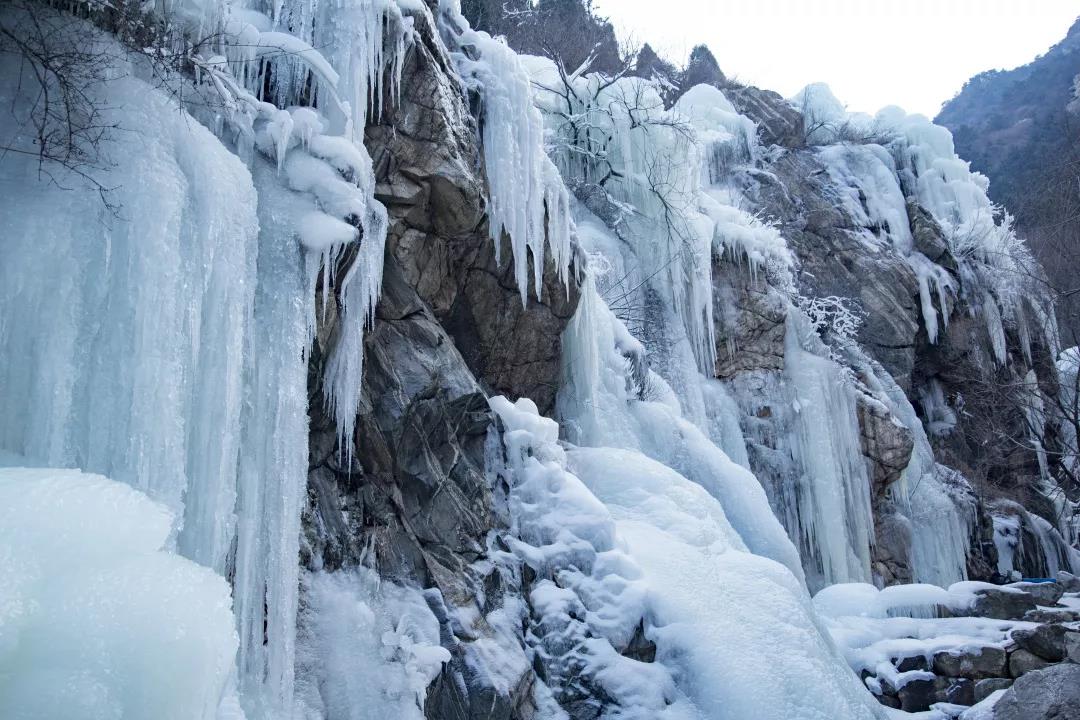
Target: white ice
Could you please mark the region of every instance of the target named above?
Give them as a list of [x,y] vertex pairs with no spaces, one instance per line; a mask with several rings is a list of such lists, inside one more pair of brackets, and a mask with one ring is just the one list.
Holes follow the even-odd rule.
[[0,468],[0,717],[30,720],[111,720],[122,717],[170,720],[214,720],[233,673],[237,642],[228,583],[219,574],[164,549],[174,524],[170,510],[128,485],[72,470]]

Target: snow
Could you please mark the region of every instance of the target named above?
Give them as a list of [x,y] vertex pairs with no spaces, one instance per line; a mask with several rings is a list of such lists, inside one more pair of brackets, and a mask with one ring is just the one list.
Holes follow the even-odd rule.
[[330,573],[320,571],[304,577],[306,606],[300,619],[298,697],[306,712],[337,720],[363,720],[376,717],[397,720],[423,720],[427,688],[450,659],[450,653],[440,646],[440,625],[421,591],[381,579],[373,569],[362,567]]
[[[883,683],[896,691],[912,680],[933,679],[933,674],[922,670],[898,671],[898,666],[904,658],[924,658],[928,663],[940,652],[964,653],[977,652],[984,648],[1005,648],[1013,630],[1032,627],[1032,623],[971,617],[936,617],[940,607],[961,613],[969,609],[978,590],[998,587],[983,583],[959,582],[946,589],[927,584],[897,585],[880,590],[868,584],[839,584],[821,590],[813,599],[814,606],[823,617],[831,635],[854,671],[869,673],[866,686],[879,692]],[[910,617],[911,612],[922,616]]]
[[[605,639],[625,640],[634,626],[643,622],[646,636],[657,644],[657,662],[649,666],[612,654],[608,645],[591,643],[583,647],[607,692],[634,702],[621,704],[625,718],[746,717],[748,713],[767,718],[879,718],[877,703],[863,690],[823,634],[800,580],[783,564],[748,553],[738,534],[726,521],[725,508],[703,488],[676,471],[633,450],[609,448],[563,448],[556,444],[558,425],[536,414],[535,405],[524,399],[513,404],[501,397],[489,401],[503,424],[502,443],[506,453],[513,534],[524,542],[510,546],[544,577],[568,563],[581,572],[556,572],[557,586],[541,580],[532,594],[533,605],[546,609],[542,622],[563,623],[578,601],[590,609],[584,621]],[[599,578],[618,590],[619,603],[590,603]],[[621,609],[603,621],[593,616],[592,608]],[[761,497],[758,519],[776,523]],[[785,666],[782,676],[771,672],[780,656]],[[819,690],[809,702],[804,688],[811,685]],[[769,704],[760,703],[762,692],[769,692]],[[779,627],[771,620],[786,619]]]
[[306,214],[298,221],[300,241],[309,249],[320,253],[330,248],[346,245],[356,239],[358,232],[355,227],[337,218],[321,212],[314,211]]
[[74,720],[102,720],[119,717],[150,717],[179,720],[213,720],[229,682],[237,646],[228,585],[219,574],[164,549],[175,521],[168,509],[126,484],[72,470],[0,468],[0,715],[12,718],[70,718]]
[[[880,711],[840,660],[821,633],[809,599],[794,575],[786,567],[740,549],[722,532],[718,534],[714,519],[724,513],[718,502],[693,483],[644,460],[637,452],[602,448],[578,448],[569,453],[571,467],[612,512],[620,538],[626,542],[630,556],[641,566],[649,591],[651,628],[647,635],[657,643],[657,661],[678,669],[678,683],[702,717],[823,718],[877,717]],[[783,662],[783,672],[775,673],[776,663]],[[762,693],[768,694],[769,703],[761,703]],[[816,688],[808,697],[805,688]]]
[[[597,683],[616,705],[627,709],[627,718],[692,717],[680,709],[684,703],[667,666],[640,662],[622,656],[615,647],[625,647],[646,616],[640,570],[615,538],[615,525],[606,508],[577,476],[567,471],[566,451],[558,444],[558,423],[537,413],[535,404],[523,397],[514,403],[499,395],[488,400],[503,429],[489,456],[488,470],[496,472],[508,488],[507,501],[510,522],[508,544],[512,553],[536,574],[529,597],[533,611],[527,636],[537,659],[543,661],[547,681],[554,690],[565,691],[583,673]],[[478,670],[489,673],[504,663],[499,652],[486,651],[479,656]],[[659,465],[658,473],[675,474]],[[676,710],[666,710],[673,702]]]

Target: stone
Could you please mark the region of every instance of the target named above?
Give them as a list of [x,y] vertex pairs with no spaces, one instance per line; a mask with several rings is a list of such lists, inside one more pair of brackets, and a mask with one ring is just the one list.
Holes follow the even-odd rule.
[[1057,581],[1062,587],[1065,592],[1074,593],[1080,593],[1080,578],[1066,571],[1059,571],[1056,576]]
[[975,704],[974,681],[966,678],[959,678],[951,681],[945,691],[944,696],[944,701],[956,705],[965,705],[969,706]]
[[901,709],[901,702],[899,698],[893,695],[884,694],[876,696],[879,703],[883,705],[897,710]]
[[990,677],[998,677],[1006,675],[1006,654],[1003,649],[992,647],[984,647],[977,651],[957,653],[947,652],[942,652],[935,655],[933,665],[934,672],[947,677],[958,678],[980,679]]
[[1033,671],[1044,669],[1053,663],[1038,656],[1023,648],[1019,648],[1011,653],[1009,657],[1009,674],[1014,678],[1019,678]]
[[1012,583],[1008,587],[1013,587],[1022,590],[1032,596],[1038,605],[1047,606],[1052,606],[1056,604],[1065,592],[1064,587],[1056,582],[1043,582],[1037,583],[1029,582]]
[[1080,612],[1066,609],[1050,608],[1052,609],[1036,609],[1025,614],[1024,619],[1026,621],[1045,624],[1066,623],[1072,622],[1080,620]]
[[930,213],[921,206],[913,199],[908,199],[906,208],[914,243],[915,249],[927,256],[931,261],[953,272],[957,271],[956,261],[952,256],[946,237],[940,226]]
[[1008,689],[1012,685],[1014,681],[1008,678],[986,678],[976,682],[974,688],[974,702],[979,703],[994,692],[1001,690]]
[[898,480],[910,461],[914,445],[914,434],[893,414],[885,404],[863,393],[858,393],[856,407],[860,431],[862,453],[871,463],[873,492],[877,495],[884,493],[887,488]]
[[942,701],[945,693],[950,683],[947,678],[939,678],[913,680],[904,685],[897,693],[903,712],[923,712],[929,710],[930,705]]
[[1063,660],[1066,656],[1065,639],[1066,632],[1064,627],[1060,625],[1040,625],[1031,629],[1021,629],[1013,632],[1012,639],[1020,648],[1026,650],[1047,661],[1056,662]]
[[1019,678],[994,706],[993,720],[1080,720],[1080,665],[1061,664],[1045,669],[1032,671]]
[[1067,661],[1080,664],[1080,632],[1072,631],[1066,632],[1064,643]]
[[902,673],[916,670],[921,671],[928,671],[931,669],[929,660],[921,654],[917,656],[898,658],[893,661],[898,672]]
[[1036,610],[1036,603],[1033,597],[1027,592],[1010,591],[995,589],[982,589],[977,592],[971,615],[993,619],[1008,620],[1022,619],[1028,611]]

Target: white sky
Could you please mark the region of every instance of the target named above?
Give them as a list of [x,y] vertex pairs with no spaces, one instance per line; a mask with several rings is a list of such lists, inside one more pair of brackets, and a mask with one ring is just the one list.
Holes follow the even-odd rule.
[[890,103],[931,116],[974,74],[992,68],[1006,69],[1027,63],[1062,38],[1080,11],[1080,0],[595,0],[598,11],[612,20],[621,37],[631,36],[637,45],[647,41],[662,54],[682,66],[693,45],[707,43],[727,76],[790,96],[810,82],[827,81],[836,96],[853,111],[873,112]]

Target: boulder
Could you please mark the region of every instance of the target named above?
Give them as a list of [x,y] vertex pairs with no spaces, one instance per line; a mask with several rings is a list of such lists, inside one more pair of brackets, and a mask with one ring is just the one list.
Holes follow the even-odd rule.
[[1007,585],[1026,592],[1033,597],[1038,605],[1047,606],[1052,606],[1056,604],[1065,592],[1064,587],[1056,582],[1022,582]]
[[926,657],[921,655],[910,657],[905,657],[897,658],[893,661],[897,671],[901,673],[918,670],[919,671],[930,671],[931,667],[930,663]]
[[1012,652],[1009,657],[1009,674],[1014,678],[1019,678],[1033,671],[1044,669],[1052,664],[1051,662],[1042,658],[1027,650],[1021,648]]
[[1033,671],[1018,679],[994,706],[994,720],[1080,720],[1080,665],[1062,664],[1045,669]]
[[1027,612],[1023,619],[1030,622],[1050,624],[1059,623],[1068,623],[1080,620],[1080,613],[1072,610],[1055,608],[1043,609],[1042,608]]
[[994,619],[1009,620],[1022,619],[1028,611],[1036,610],[1036,602],[1032,595],[1022,591],[998,589],[982,589],[977,592],[971,615]]
[[908,682],[897,693],[903,712],[923,712],[928,710],[932,704],[942,701],[950,683],[946,678],[937,677],[933,679],[921,679]]
[[1034,628],[1017,630],[1012,635],[1013,641],[1022,649],[1050,662],[1057,662],[1062,660],[1066,657],[1065,640],[1066,631],[1062,625],[1040,625]]
[[1057,582],[1061,586],[1065,592],[1076,593],[1080,593],[1080,578],[1073,574],[1065,571],[1059,571],[1056,576]]
[[1064,643],[1067,661],[1080,664],[1080,632],[1068,631],[1065,636]]
[[966,678],[959,678],[951,681],[945,690],[943,700],[948,703],[958,705],[964,705],[969,706],[975,704],[974,681]]
[[991,677],[998,677],[1006,675],[1006,654],[1003,649],[992,647],[985,647],[975,651],[955,653],[951,652],[942,652],[935,655],[933,666],[934,672],[947,677],[958,678],[981,679]]
[[1008,678],[986,678],[976,682],[974,686],[974,699],[975,703],[981,702],[994,692],[1007,689],[1012,685],[1014,681]]

